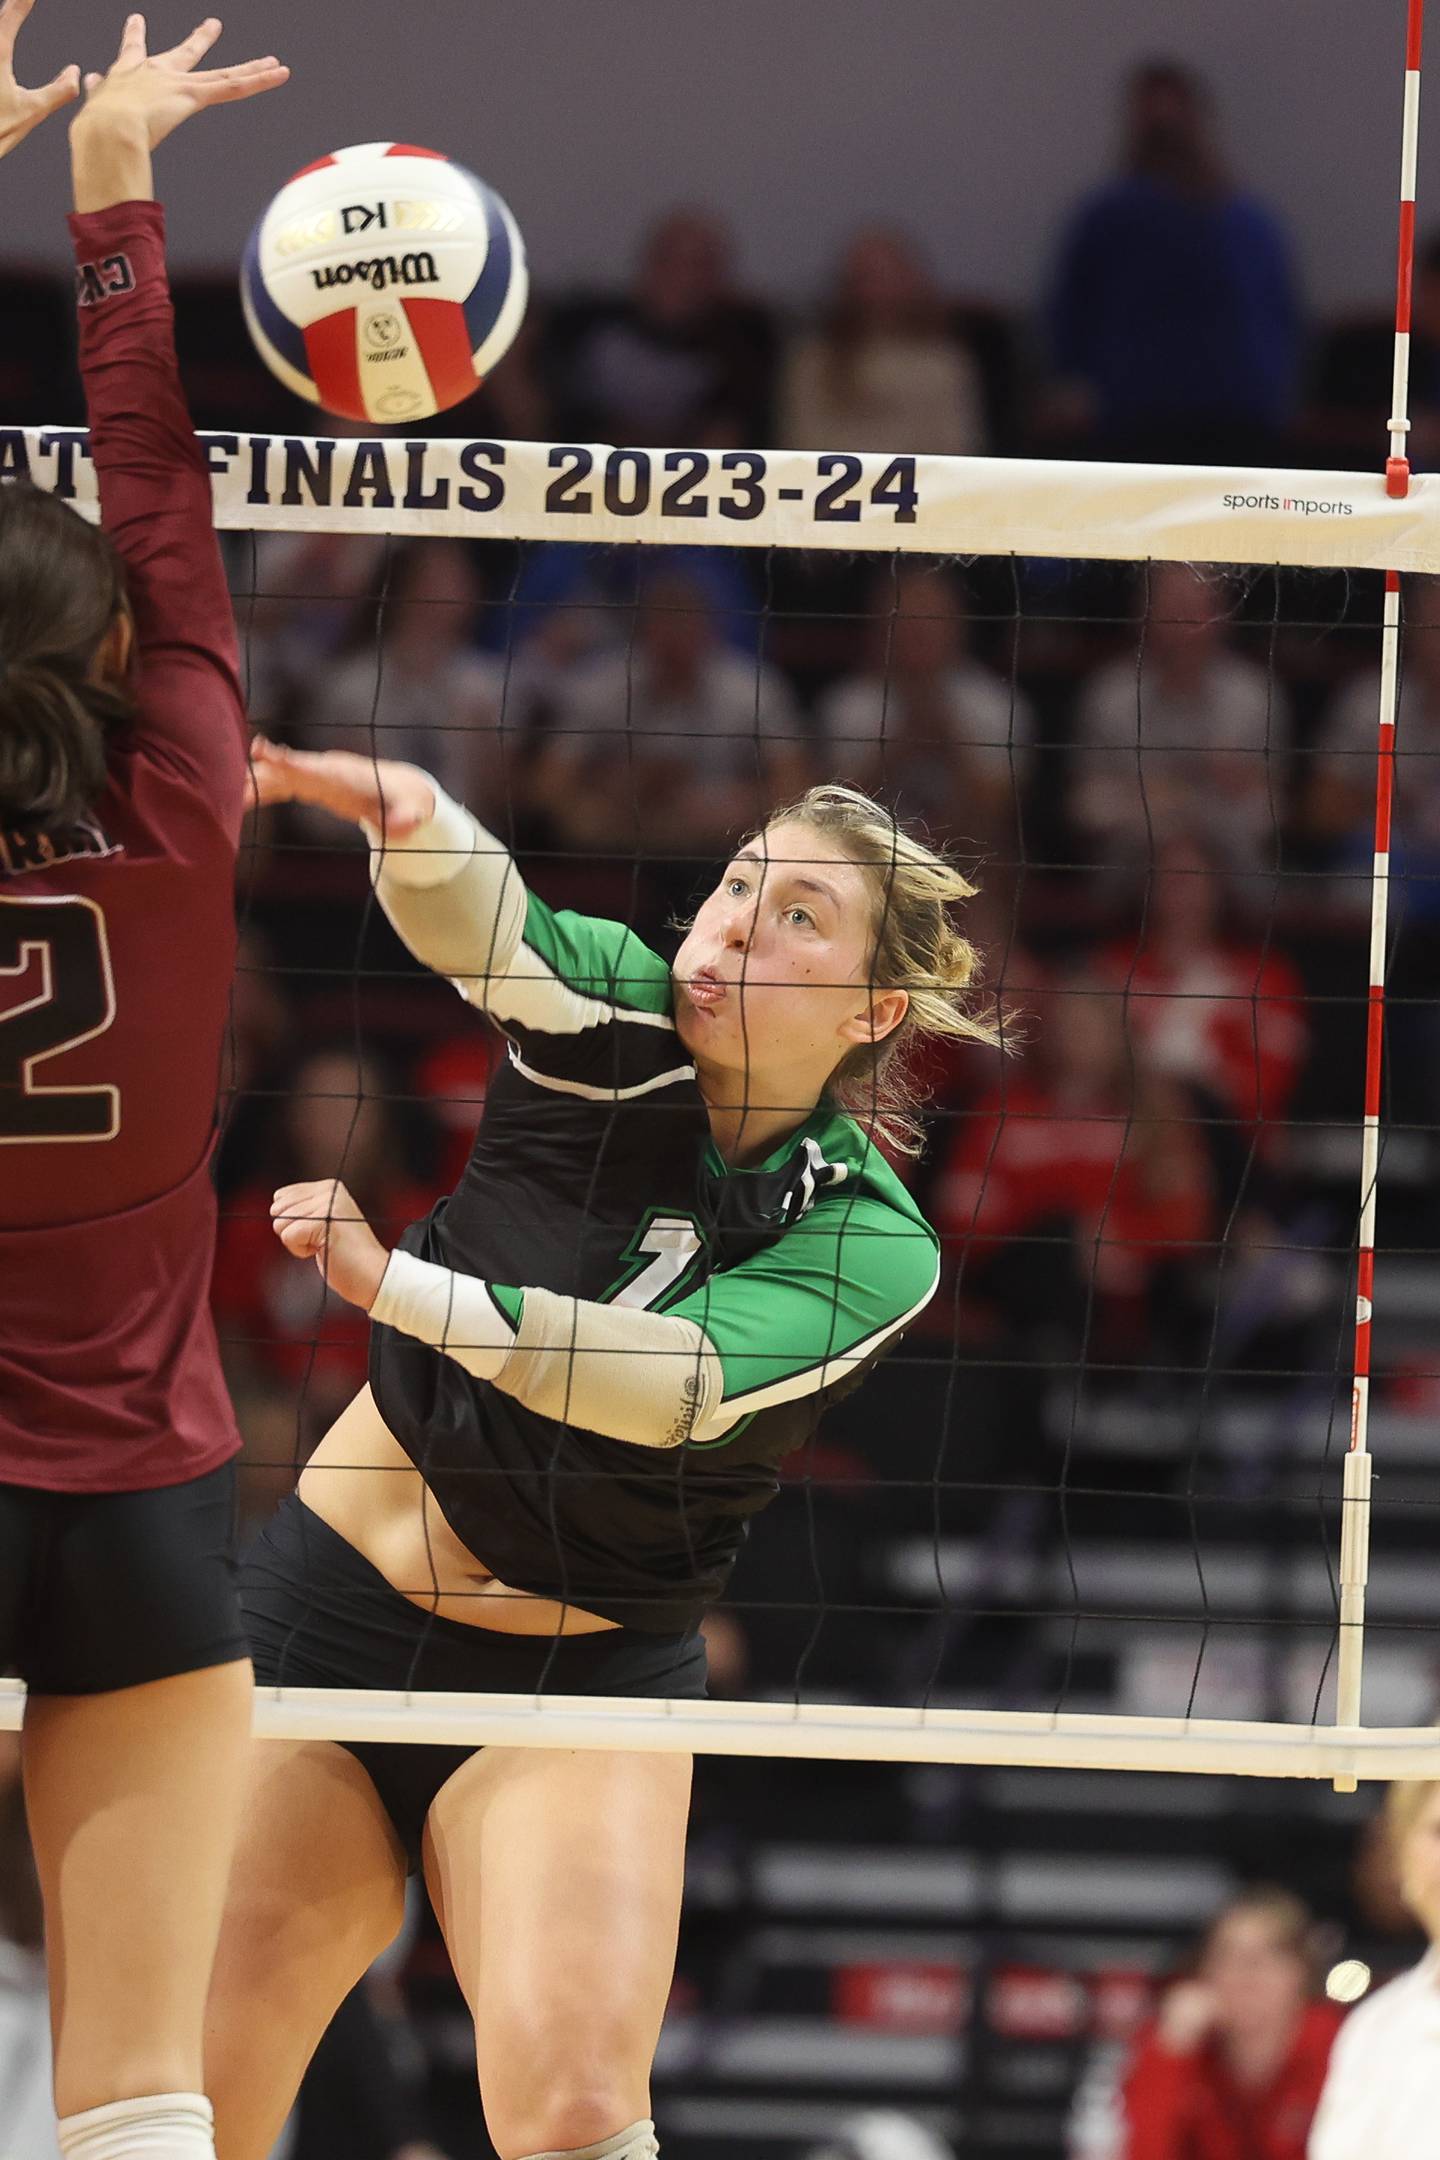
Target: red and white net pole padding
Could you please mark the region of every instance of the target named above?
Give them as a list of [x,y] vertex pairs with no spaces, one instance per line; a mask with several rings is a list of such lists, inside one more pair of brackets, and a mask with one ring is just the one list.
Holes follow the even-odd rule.
[[[1385,974],[1401,610],[1399,573],[1391,568],[1385,576],[1367,1011],[1367,1036],[1357,1268],[1357,1297],[1351,1438],[1344,1468],[1340,1573],[1340,1612],[1336,1723],[1347,1728],[1360,1723],[1365,1605],[1370,1539],[1372,1460],[1367,1446],[1374,1286],[1374,1242],[1379,1155]],[[1407,451],[1410,342],[1415,226],[1415,203],[1424,0],[1407,0],[1407,35],[1398,235],[1396,311],[1389,454],[1386,465],[1386,492],[1393,498],[1408,497],[1411,477]],[[1339,1778],[1337,1790],[1354,1790],[1354,1780]]]

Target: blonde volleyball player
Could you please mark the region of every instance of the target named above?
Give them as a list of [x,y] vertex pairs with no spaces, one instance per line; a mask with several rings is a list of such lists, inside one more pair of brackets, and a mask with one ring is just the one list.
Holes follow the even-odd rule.
[[[60,2145],[70,2160],[212,2160],[211,2112],[202,2088],[201,2015],[233,1840],[252,1684],[229,1548],[237,1435],[207,1312],[215,1220],[209,1161],[232,955],[234,866],[245,788],[247,738],[230,603],[211,524],[210,488],[175,366],[161,211],[152,199],[150,150],[196,111],[278,85],[286,73],[273,62],[197,73],[221,26],[210,21],[167,55],[147,58],[142,20],[130,18],[114,68],[86,79],[87,101],[71,131],[81,366],[102,508],[98,532],[57,499],[21,484],[0,488],[0,974],[12,980],[0,1003],[0,1666],[28,1682],[21,1763],[43,1898]],[[80,88],[70,68],[39,93],[17,86],[11,56],[27,0],[0,10],[0,153]]]
[[[555,912],[526,891],[503,848],[418,769],[335,753],[301,756],[260,746],[254,756],[261,801],[304,800],[366,828],[379,900],[410,948],[498,1022],[509,1042],[459,1188],[388,1253],[329,1180],[276,1194],[275,1229],[372,1318],[371,1382],[323,1441],[247,1567],[243,1599],[261,1680],[305,1684],[687,1697],[705,1692],[701,1614],[724,1585],[747,1522],[776,1491],[776,1465],[932,1296],[938,1241],[855,1115],[895,1106],[897,1058],[926,1035],[991,1037],[968,1003],[977,957],[949,914],[968,882],[863,795],[816,788],[741,847],[700,909],[672,967],[619,925]],[[422,1867],[476,2025],[479,2076],[490,2133],[503,2160],[541,2153],[638,2160],[654,2152],[648,2076],[673,1971],[690,1781],[689,1760],[667,1755],[311,1743],[259,1748],[213,1988],[208,2072],[225,2160],[263,2160],[331,2012],[398,1927],[407,1870]]]
[[1383,1987],[1349,2014],[1331,2053],[1327,2076],[1307,2148],[1311,2160],[1412,2160],[1435,2149],[1440,2139],[1440,1782],[1414,1781],[1390,1786],[1383,1823],[1402,1899],[1428,1937],[1429,1949],[1417,1965]]

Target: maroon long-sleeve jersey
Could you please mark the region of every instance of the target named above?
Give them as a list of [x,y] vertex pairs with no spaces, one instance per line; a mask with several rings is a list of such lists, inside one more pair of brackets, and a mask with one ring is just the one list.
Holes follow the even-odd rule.
[[239,1447],[208,1310],[216,1211],[209,1169],[234,943],[234,868],[244,789],[246,742],[233,615],[213,529],[209,479],[180,387],[159,205],[135,201],[70,219],[77,256],[81,362],[104,525],[124,560],[137,634],[136,719],[110,750],[107,786],[82,826],[42,842],[0,829],[0,1481],[78,1492],[139,1489],[179,1482],[216,1467]]

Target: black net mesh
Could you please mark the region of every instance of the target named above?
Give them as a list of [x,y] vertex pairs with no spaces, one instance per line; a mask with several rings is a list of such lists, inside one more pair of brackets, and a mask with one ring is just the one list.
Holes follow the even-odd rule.
[[[944,1243],[942,1286],[901,1347],[789,1462],[710,1626],[713,1690],[745,1696],[1298,1719],[1332,1714],[1340,1460],[1348,1435],[1380,609],[1377,576],[1057,562],[403,541],[325,534],[233,538],[233,576],[255,722],[285,742],[411,759],[431,769],[514,850],[527,881],[551,903],[625,920],[662,952],[740,832],[812,778],[851,780],[948,845],[982,888],[968,915],[1012,1054],[961,1044],[928,1057],[925,1157],[902,1168]],[[495,1033],[408,958],[371,899],[359,836],[295,809],[269,814],[247,845],[215,1303],[247,1436],[247,1508],[263,1516],[364,1374],[366,1323],[274,1245],[269,1192],[290,1177],[338,1173],[390,1236],[459,1177],[498,1050]],[[1436,1384],[1423,1268],[1433,1241],[1435,727],[1440,724],[1440,644],[1429,587],[1408,588],[1392,909],[1374,1432],[1380,1466],[1367,1674],[1373,1721],[1416,1722],[1430,1713],[1431,1497],[1421,1475]]]

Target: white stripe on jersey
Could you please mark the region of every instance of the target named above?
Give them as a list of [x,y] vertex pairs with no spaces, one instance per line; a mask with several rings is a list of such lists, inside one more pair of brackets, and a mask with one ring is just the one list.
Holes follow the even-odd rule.
[[693,1081],[696,1076],[694,1065],[687,1064],[662,1072],[640,1083],[625,1087],[601,1087],[545,1074],[531,1067],[520,1055],[512,1041],[507,1047],[511,1064],[523,1077],[548,1090],[597,1102],[609,1102],[629,1100],[683,1081]]
[[823,1391],[843,1378],[847,1370],[873,1356],[890,1337],[908,1325],[931,1301],[940,1278],[940,1263],[937,1255],[933,1281],[914,1306],[866,1338],[772,1384],[725,1398],[694,1431],[693,1438],[704,1443],[724,1436],[736,1422],[756,1412]]

